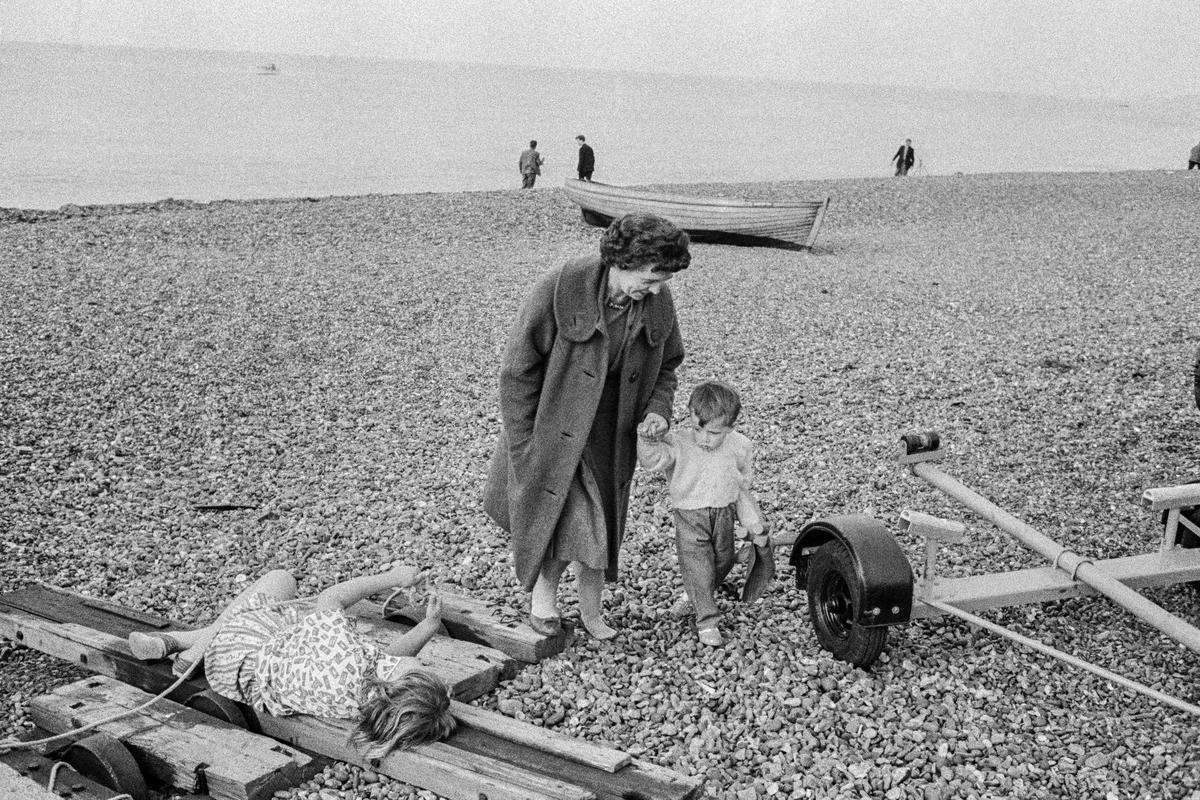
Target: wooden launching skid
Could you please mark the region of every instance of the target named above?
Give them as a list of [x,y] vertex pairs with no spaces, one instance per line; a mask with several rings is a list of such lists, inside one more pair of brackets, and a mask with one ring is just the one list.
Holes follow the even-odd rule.
[[[651,800],[690,800],[701,793],[703,781],[634,758],[616,749],[595,745],[455,700],[453,710],[461,728],[447,741],[391,754],[367,767],[454,800],[617,800],[635,796]],[[0,597],[0,634],[121,682],[78,684],[61,691],[59,700],[45,700],[38,719],[56,727],[76,727],[100,713],[90,707],[70,708],[85,693],[96,707],[131,702],[129,686],[156,695],[175,682],[167,661],[143,662],[134,659],[125,642],[129,631],[186,627],[155,616],[48,587],[33,587]],[[521,661],[533,661],[561,651],[567,641],[564,636],[547,638],[497,617],[492,609],[471,598],[443,594],[444,618],[449,632],[472,641],[437,636],[420,654],[424,664],[454,687],[456,696],[467,701],[481,696],[518,671]],[[250,729],[307,753],[361,764],[361,757],[348,746],[349,724],[304,716],[275,717],[238,706]],[[358,615],[359,630],[378,639],[391,639],[407,628],[404,610],[382,620],[379,605],[363,603],[351,610]],[[209,710],[214,698],[202,678],[192,678],[171,695],[171,700]],[[152,706],[150,717],[195,712],[164,704]],[[271,795],[261,792],[244,795],[249,800]],[[293,776],[306,768],[298,764],[291,768]]]

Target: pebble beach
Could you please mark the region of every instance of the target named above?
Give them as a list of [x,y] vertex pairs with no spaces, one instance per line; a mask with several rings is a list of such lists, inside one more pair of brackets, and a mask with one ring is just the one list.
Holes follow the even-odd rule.
[[[399,559],[430,566],[443,584],[524,615],[505,537],[480,510],[484,474],[499,428],[496,372],[515,308],[539,273],[598,247],[599,236],[557,187],[507,191],[92,207],[0,213],[0,592],[40,581],[195,624],[209,620],[248,580],[273,567],[292,570],[306,593]],[[908,430],[940,430],[947,472],[1060,543],[1099,560],[1152,551],[1162,537],[1157,518],[1140,501],[1144,489],[1200,479],[1200,415],[1193,396],[1200,286],[1200,177],[1183,171],[1028,173],[654,187],[763,200],[833,198],[813,252],[696,244],[691,267],[671,281],[687,352],[676,400],[676,423],[695,382],[719,377],[742,393],[741,431],[758,444],[756,491],[775,535],[794,533],[815,516],[868,512],[893,530],[906,507],[966,523],[966,541],[942,552],[941,570],[954,576],[1041,566],[1040,558],[896,465],[897,438]],[[1199,720],[950,618],[892,628],[884,655],[870,670],[853,669],[819,648],[784,547],[772,592],[751,606],[723,600],[725,648],[706,648],[668,611],[680,588],[664,481],[636,474],[620,579],[605,591],[613,642],[578,635],[565,653],[524,669],[480,704],[705,779],[710,798],[1200,798]],[[1200,703],[1200,658],[1103,599],[1087,598],[985,612],[987,618],[1191,703]],[[14,643],[0,641],[0,739],[28,725],[28,699],[83,673]],[[342,767],[290,792],[292,798],[431,798],[435,795],[384,779],[366,784]],[[1200,624],[1200,593],[1180,585],[1145,592],[1160,606]],[[898,536],[915,565],[924,544]],[[564,580],[563,612],[575,609],[574,586]]]

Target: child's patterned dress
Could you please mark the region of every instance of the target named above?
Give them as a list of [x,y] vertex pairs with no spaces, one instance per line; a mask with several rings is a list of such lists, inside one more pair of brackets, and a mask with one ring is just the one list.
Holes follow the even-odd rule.
[[205,654],[205,670],[211,689],[222,695],[275,715],[307,714],[340,719],[356,719],[359,715],[361,689],[365,677],[376,675],[384,679],[393,678],[416,660],[383,654],[377,646],[356,631],[353,621],[340,609],[316,611],[302,615],[298,609],[265,594],[255,594],[239,604],[214,637]]

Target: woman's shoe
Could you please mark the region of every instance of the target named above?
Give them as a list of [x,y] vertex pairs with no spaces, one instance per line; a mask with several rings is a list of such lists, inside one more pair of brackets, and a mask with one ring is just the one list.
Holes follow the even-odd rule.
[[562,628],[561,623],[561,619],[557,617],[543,618],[530,614],[528,618],[528,624],[530,628],[540,635],[549,636],[555,636],[561,633]]
[[133,631],[127,638],[128,645],[134,657],[143,661],[150,661],[163,659],[170,654],[180,651],[182,647],[175,638],[166,633]]

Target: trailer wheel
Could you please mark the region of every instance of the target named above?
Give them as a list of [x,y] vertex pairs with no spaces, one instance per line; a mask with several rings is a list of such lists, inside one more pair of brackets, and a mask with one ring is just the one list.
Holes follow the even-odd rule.
[[809,561],[807,572],[807,590],[809,613],[819,644],[839,659],[863,668],[870,666],[882,652],[887,636],[887,626],[865,627],[856,622],[860,597],[853,556],[841,541],[830,541],[818,548]]
[[[1200,547],[1200,538],[1196,534],[1180,525],[1176,535],[1176,543],[1181,547],[1187,549]],[[1200,507],[1182,508],[1180,514],[1194,524],[1200,525]],[[1200,581],[1190,581],[1186,584],[1195,592],[1200,593]]]
[[1200,407],[1200,349],[1198,349],[1194,369],[1194,399],[1198,409]]
[[72,744],[66,751],[63,758],[75,771],[119,793],[127,794],[135,800],[147,800],[148,790],[139,766],[128,749],[116,738],[104,733],[95,733]]
[[212,689],[199,691],[187,698],[185,705],[198,711],[244,729],[249,729],[248,719],[235,701],[220,695]]

